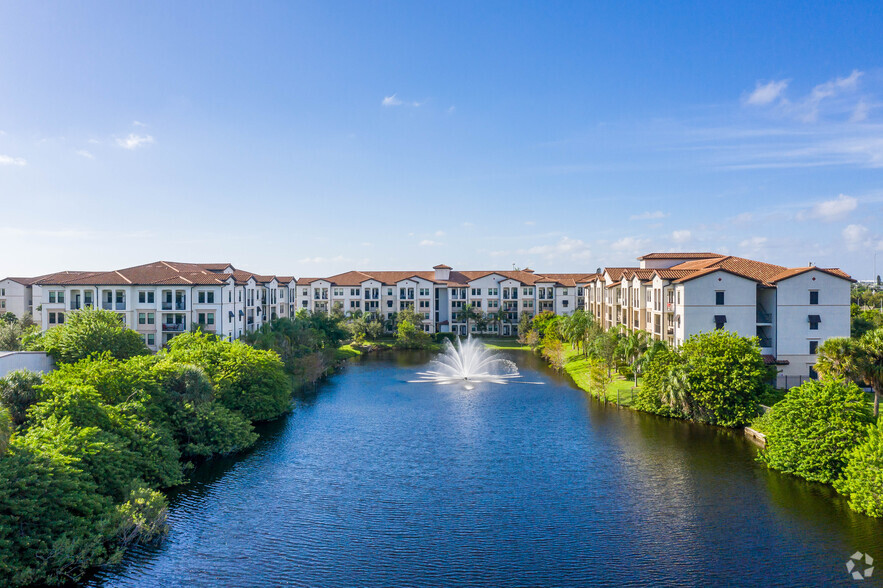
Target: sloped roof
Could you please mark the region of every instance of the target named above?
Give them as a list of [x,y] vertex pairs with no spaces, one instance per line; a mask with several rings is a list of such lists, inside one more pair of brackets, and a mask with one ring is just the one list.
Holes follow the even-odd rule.
[[637,258],[639,260],[670,259],[702,259],[718,257],[723,257],[723,255],[711,252],[653,252]]
[[82,271],[63,271],[43,275],[35,277],[10,277],[5,279],[13,281],[26,286],[30,286],[36,284],[40,285],[45,284],[64,284],[71,280],[80,278],[100,272]]
[[[102,272],[63,272],[39,279],[40,284],[113,286],[117,285],[223,285],[232,279],[238,284],[243,284],[253,277],[257,282],[266,283],[272,282],[275,276],[264,276],[233,268],[230,263],[191,263],[159,261],[117,270]],[[233,271],[230,273],[224,272],[229,268]]]
[[857,281],[849,275],[838,268],[822,268],[814,266],[804,266],[806,267],[790,268],[768,279],[770,283],[776,283],[789,278],[814,270],[818,271],[843,279],[853,282]]
[[641,268],[633,267],[608,267],[604,268],[604,272],[608,274],[613,281],[620,281],[624,273],[631,270],[636,270]]

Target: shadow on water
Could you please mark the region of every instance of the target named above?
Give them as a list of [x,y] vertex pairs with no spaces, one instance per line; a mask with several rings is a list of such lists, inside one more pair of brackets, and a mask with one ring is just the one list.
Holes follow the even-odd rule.
[[543,380],[545,386],[487,384],[469,392],[458,387],[406,383],[434,355],[426,352],[389,352],[353,359],[339,375],[301,393],[290,416],[260,426],[261,439],[245,454],[202,464],[193,474],[192,483],[170,492],[172,535],[162,547],[132,549],[120,566],[98,572],[90,584],[113,586],[170,585],[542,585],[850,585],[843,564],[857,549],[883,558],[883,524],[853,512],[831,488],[771,472],[756,461],[757,448],[738,431],[709,427],[627,410],[588,397],[565,375],[559,375],[530,352],[506,351],[530,380]]

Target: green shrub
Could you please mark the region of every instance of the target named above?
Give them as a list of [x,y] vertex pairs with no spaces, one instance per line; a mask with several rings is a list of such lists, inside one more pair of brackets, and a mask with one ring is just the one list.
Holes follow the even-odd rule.
[[37,388],[42,381],[42,375],[23,369],[11,372],[5,377],[0,379],[0,406],[5,407],[8,411],[14,425],[19,426],[24,422],[28,408],[37,401],[38,395]]
[[111,311],[87,308],[68,314],[66,323],[52,328],[45,332],[40,339],[38,346],[60,363],[73,363],[94,354],[108,352],[113,358],[124,359],[140,355],[147,355],[149,351],[140,334],[127,328],[118,314]]
[[166,499],[160,492],[139,486],[128,494],[126,502],[116,507],[117,521],[116,537],[123,546],[134,544],[155,544],[161,542],[169,533],[168,516],[168,504]]
[[849,505],[852,509],[874,517],[883,517],[883,430],[883,419],[876,424],[867,427],[865,440],[846,452],[845,457],[846,465],[843,469],[842,477],[834,482],[835,489],[848,498]]
[[774,469],[813,481],[831,483],[839,477],[847,461],[847,453],[863,441],[867,433],[867,424],[873,420],[862,391],[854,384],[831,380],[821,382],[810,380],[790,390],[760,421],[766,437],[766,447],[758,456],[759,460]]

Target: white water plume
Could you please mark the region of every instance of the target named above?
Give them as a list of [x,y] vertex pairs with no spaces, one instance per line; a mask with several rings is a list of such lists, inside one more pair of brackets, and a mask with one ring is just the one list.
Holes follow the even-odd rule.
[[438,369],[418,372],[419,379],[410,382],[417,383],[435,383],[441,385],[463,383],[468,391],[473,389],[475,383],[485,383],[506,384],[509,380],[522,377],[513,361],[506,360],[498,353],[488,348],[482,342],[472,339],[470,335],[464,343],[458,337],[455,344],[445,339],[444,352],[431,362]]

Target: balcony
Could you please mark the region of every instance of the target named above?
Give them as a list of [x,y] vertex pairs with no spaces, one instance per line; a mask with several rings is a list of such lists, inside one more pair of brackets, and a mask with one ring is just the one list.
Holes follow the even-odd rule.
[[665,305],[665,311],[670,313],[674,312],[674,308],[675,306],[673,302],[667,302]]
[[102,305],[102,309],[105,310],[113,310],[113,303],[111,302],[103,302]]
[[115,305],[115,309],[118,310],[126,310],[126,307],[125,302],[117,302]]
[[162,323],[162,332],[185,332],[185,326],[182,322],[181,324],[175,323]]

